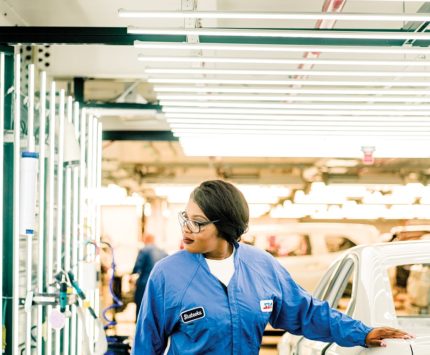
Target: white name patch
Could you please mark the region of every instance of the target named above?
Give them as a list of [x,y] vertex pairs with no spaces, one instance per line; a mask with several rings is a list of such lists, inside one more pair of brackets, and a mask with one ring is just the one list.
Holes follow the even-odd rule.
[[184,323],[186,323],[205,317],[205,312],[203,307],[198,307],[182,312],[181,314],[181,318]]
[[273,300],[260,300],[260,308],[262,312],[272,312],[273,308]]

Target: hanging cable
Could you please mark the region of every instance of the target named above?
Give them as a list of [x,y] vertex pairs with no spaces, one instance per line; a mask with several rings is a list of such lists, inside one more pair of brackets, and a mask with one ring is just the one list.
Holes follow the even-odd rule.
[[116,271],[116,265],[114,256],[114,252],[112,246],[107,242],[101,241],[102,244],[104,244],[110,249],[111,253],[112,260],[111,265],[111,274],[109,282],[109,290],[113,301],[112,305],[109,306],[105,308],[102,312],[103,317],[106,322],[108,322],[104,327],[104,329],[107,329],[116,325],[118,323],[113,319],[109,319],[106,315],[108,311],[113,310],[114,310],[123,306],[123,302],[121,300],[115,293],[113,289],[114,276]]

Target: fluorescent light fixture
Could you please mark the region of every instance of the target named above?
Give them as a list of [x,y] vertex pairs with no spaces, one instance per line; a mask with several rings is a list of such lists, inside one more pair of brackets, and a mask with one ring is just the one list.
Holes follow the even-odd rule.
[[430,2],[430,1],[414,0],[348,0],[351,2],[392,2],[411,3],[415,3],[417,2],[422,3],[426,3]]
[[430,105],[406,105],[362,104],[313,104],[315,103],[304,104],[274,103],[226,102],[207,102],[185,101],[168,101],[160,100],[161,106],[206,107],[239,108],[264,108],[271,109],[269,108],[288,109],[343,109],[366,110],[409,110],[413,111],[428,110],[430,109]]
[[180,143],[186,155],[195,156],[231,156],[254,157],[322,157],[355,158],[362,159],[361,146],[369,144],[375,144],[375,158],[430,158],[430,151],[427,149],[430,139],[423,140],[409,139],[396,139],[392,137],[360,137],[356,136],[324,137],[310,137],[304,140],[302,136],[289,136],[285,134],[280,136],[252,135],[243,135],[243,132],[239,132],[235,135],[227,135],[223,137],[223,144],[219,144],[219,138],[218,134],[213,134],[184,137],[180,137]]
[[258,114],[265,115],[282,115],[286,116],[291,115],[318,115],[322,116],[329,115],[344,115],[353,117],[370,116],[389,116],[393,117],[414,116],[420,116],[429,117],[430,115],[429,110],[424,108],[422,111],[416,111],[402,110],[398,108],[394,111],[389,109],[381,110],[372,110],[366,111],[366,109],[358,111],[353,110],[349,107],[340,110],[337,106],[333,108],[324,107],[322,111],[320,107],[314,107],[312,104],[311,107],[301,105],[296,109],[289,109],[290,105],[282,109],[258,108],[246,108],[245,104],[244,107],[236,108],[227,108],[195,107],[163,106],[163,112],[166,114],[174,114],[178,113],[187,114],[244,114],[256,115]]
[[210,36],[233,37],[260,37],[283,38],[309,38],[358,39],[381,40],[379,39],[393,40],[397,39],[402,40],[430,40],[430,33],[420,32],[390,32],[350,31],[324,30],[271,30],[249,29],[230,29],[208,28],[172,28],[168,29],[164,28],[146,28],[129,26],[127,30],[128,34],[151,35],[172,35],[195,36]]
[[225,51],[245,51],[268,52],[311,52],[334,53],[352,53],[385,54],[430,54],[430,49],[426,47],[387,47],[365,46],[320,46],[292,45],[292,46],[260,44],[220,44],[184,43],[150,42],[138,41],[134,41],[134,47],[143,49],[172,50],[207,50],[212,51],[216,50]]
[[279,76],[286,75],[327,76],[340,76],[361,77],[365,76],[376,77],[430,77],[430,71],[399,72],[397,71],[339,71],[299,70],[261,70],[253,69],[249,70],[239,69],[209,69],[191,68],[187,69],[179,68],[147,68],[144,73],[151,74],[193,74],[216,75],[274,75]]
[[271,209],[270,214],[270,218],[302,218],[311,214],[315,213],[315,212],[326,208],[326,205],[322,204],[318,205],[291,205],[283,207],[284,206],[277,206]]
[[304,86],[308,85],[321,86],[365,86],[382,87],[386,86],[399,87],[430,87],[430,83],[426,81],[367,81],[346,80],[342,81],[336,80],[337,81],[329,80],[302,80],[298,79],[294,80],[278,80],[256,79],[227,79],[223,78],[207,79],[208,78],[200,79],[176,78],[158,78],[155,77],[146,79],[149,83],[160,84],[160,83],[175,84],[221,84],[260,85],[297,85]]
[[87,113],[95,115],[99,117],[108,116],[156,116],[160,113],[156,110],[148,109],[139,109],[117,108],[92,108],[90,107],[85,109]]
[[420,90],[376,89],[341,89],[319,88],[314,89],[300,88],[281,88],[273,87],[269,88],[236,86],[236,87],[204,86],[162,86],[156,85],[152,87],[155,92],[170,93],[182,93],[186,92],[201,93],[249,93],[272,94],[319,94],[352,95],[430,95],[430,90]]
[[420,124],[430,122],[429,117],[415,116],[390,116],[386,115],[380,116],[337,116],[330,114],[327,117],[319,115],[317,110],[313,115],[293,116],[295,115],[276,115],[228,114],[181,113],[166,113],[165,118],[170,122],[177,120],[185,120],[191,122],[202,122],[208,120],[215,120],[220,122],[225,121],[252,121],[256,120],[261,121],[279,121],[318,122],[324,122],[328,121],[335,122],[344,122],[354,120],[358,122],[403,122]]
[[264,203],[268,203],[273,204],[278,202],[280,198],[284,198],[288,197],[291,193],[291,189],[285,186],[275,185],[268,186],[262,185],[250,185],[240,184],[236,186],[243,193],[249,203],[259,204]]
[[290,120],[286,119],[280,120],[256,119],[243,120],[202,119],[176,118],[178,119],[167,118],[167,121],[172,127],[178,125],[187,125],[191,127],[201,127],[201,125],[241,125],[244,127],[255,125],[261,125],[267,127],[271,127],[274,125],[278,125],[284,127],[291,127],[299,125],[302,127],[311,127],[315,129],[319,127],[329,127],[333,126],[338,128],[343,127],[366,127],[370,129],[380,127],[387,129],[387,122],[390,122],[389,127],[403,127],[407,130],[408,128],[415,127],[415,128],[430,127],[430,120],[413,122],[409,120],[393,121],[386,120],[380,121],[365,121],[358,119],[354,121],[347,120],[314,120],[310,121],[300,120]]
[[182,185],[167,184],[163,185],[159,185],[153,186],[154,191],[155,195],[159,197],[166,198],[169,203],[183,203],[185,204],[188,200],[190,195],[194,188],[194,186],[186,185]]
[[149,56],[138,54],[138,60],[147,63],[155,62],[184,63],[200,63],[204,62],[209,63],[225,63],[248,64],[298,64],[321,65],[344,65],[381,66],[430,66],[430,62],[421,60],[347,60],[325,59],[309,59],[305,58],[293,59],[257,58],[208,57],[197,56],[193,57],[177,56]]
[[209,134],[228,135],[235,135],[242,134],[245,136],[254,135],[258,135],[262,137],[267,136],[282,136],[287,137],[291,136],[312,137],[318,136],[327,137],[340,137],[344,136],[351,137],[386,137],[402,139],[416,139],[421,138],[430,141],[430,131],[404,131],[400,129],[387,131],[382,130],[356,129],[326,129],[318,128],[318,130],[309,130],[308,128],[299,130],[294,130],[288,127],[267,127],[263,129],[259,126],[238,126],[234,127],[203,127],[199,128],[193,127],[172,127],[173,134],[178,137],[191,136],[205,136]]
[[394,97],[360,96],[294,96],[290,95],[278,96],[256,95],[216,95],[212,94],[208,95],[191,95],[169,94],[158,94],[157,97],[160,100],[184,100],[207,101],[225,100],[228,101],[293,101],[309,101],[332,102],[365,102],[370,101],[374,102],[419,103],[423,102],[427,103],[430,102],[430,97],[408,97],[404,96]]
[[270,212],[271,208],[271,206],[270,204],[258,203],[248,203],[249,208],[249,212],[250,218],[258,218]]
[[420,13],[404,14],[384,14],[366,13],[316,12],[299,13],[291,12],[286,13],[276,12],[233,12],[211,11],[142,11],[119,9],[118,12],[119,17],[128,18],[166,18],[185,19],[189,18],[194,19],[237,19],[272,20],[323,20],[346,21],[387,21],[402,22],[406,21],[425,22],[430,22],[430,14]]
[[221,123],[216,123],[170,123],[172,130],[177,133],[180,129],[189,129],[194,131],[207,132],[212,130],[216,130],[220,131],[225,130],[232,131],[241,129],[245,132],[247,130],[261,130],[266,132],[279,130],[291,134],[324,134],[327,132],[328,134],[359,133],[379,134],[382,132],[388,135],[400,132],[405,134],[422,135],[430,136],[430,132],[429,125],[415,126],[398,125],[394,126],[383,124],[377,125],[349,124],[351,125],[341,124],[334,124],[304,125],[279,122],[275,124],[263,123],[259,124],[253,123],[246,124],[246,123],[237,124],[229,123]]

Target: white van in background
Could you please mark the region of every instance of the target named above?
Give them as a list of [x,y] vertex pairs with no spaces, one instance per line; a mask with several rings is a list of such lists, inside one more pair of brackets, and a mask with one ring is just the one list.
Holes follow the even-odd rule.
[[249,243],[269,252],[276,257],[279,261],[289,272],[297,283],[311,293],[320,279],[332,263],[343,251],[360,244],[368,244],[378,242],[379,230],[374,226],[365,224],[345,223],[317,223],[304,223],[252,224],[243,239],[244,243]]

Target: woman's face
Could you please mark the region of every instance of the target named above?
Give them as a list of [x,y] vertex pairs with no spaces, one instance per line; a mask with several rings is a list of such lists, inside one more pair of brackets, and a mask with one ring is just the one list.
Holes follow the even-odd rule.
[[[214,224],[210,223],[200,227],[200,232],[196,233],[191,232],[185,223],[182,229],[184,248],[191,253],[201,253],[206,255],[207,257],[216,259],[225,257],[226,247],[228,248],[228,242],[224,239],[218,236],[218,232]],[[191,198],[186,206],[184,218],[197,222],[208,222],[209,220],[195,202]]]

